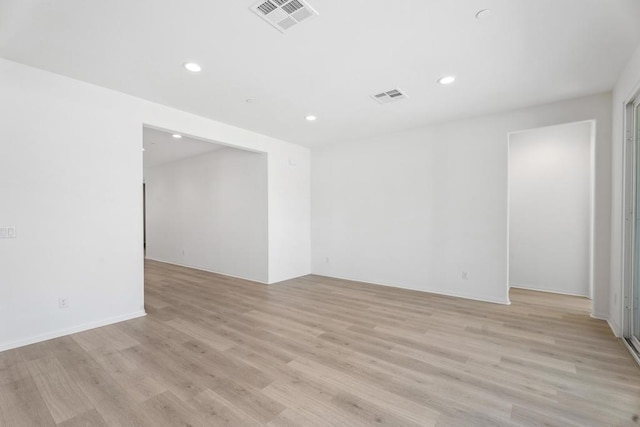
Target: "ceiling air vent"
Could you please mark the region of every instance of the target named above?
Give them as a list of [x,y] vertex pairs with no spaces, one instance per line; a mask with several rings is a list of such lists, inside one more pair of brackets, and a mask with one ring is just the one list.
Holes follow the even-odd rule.
[[302,22],[319,14],[304,0],[262,0],[250,7],[250,9],[267,22],[280,31],[284,32]]
[[371,96],[374,100],[381,104],[397,101],[408,98],[408,96],[399,89],[394,89],[392,90],[372,95]]

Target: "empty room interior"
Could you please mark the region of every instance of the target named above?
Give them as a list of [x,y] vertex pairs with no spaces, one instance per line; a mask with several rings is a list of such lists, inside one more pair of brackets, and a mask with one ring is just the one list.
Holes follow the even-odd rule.
[[171,1],[3,0],[0,9],[0,426],[640,426],[640,119],[640,2],[636,0],[422,0],[332,2],[327,0]]

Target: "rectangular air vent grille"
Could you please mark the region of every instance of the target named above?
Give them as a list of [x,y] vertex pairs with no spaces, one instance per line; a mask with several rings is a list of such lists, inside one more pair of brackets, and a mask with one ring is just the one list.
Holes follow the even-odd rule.
[[392,102],[409,98],[406,94],[399,89],[394,89],[388,91],[375,94],[371,96],[374,100],[381,104]]
[[278,8],[272,3],[270,2],[266,2],[258,6],[258,9],[265,15],[266,15],[272,12]]
[[302,22],[319,14],[304,0],[262,0],[250,7],[251,10],[267,22],[280,31],[284,32]]
[[282,6],[282,10],[283,8],[288,14],[292,14],[303,7],[303,5],[297,0],[293,0],[288,3]]

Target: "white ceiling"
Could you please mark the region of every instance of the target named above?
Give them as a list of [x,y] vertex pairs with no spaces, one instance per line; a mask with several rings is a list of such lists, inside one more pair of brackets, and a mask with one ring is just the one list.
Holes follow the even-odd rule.
[[[611,90],[616,77],[640,41],[640,0],[308,0],[321,15],[282,34],[257,17],[249,8],[255,0],[212,1],[96,0],[3,0],[0,4],[0,56],[93,83],[295,143],[313,145],[371,136],[441,121],[538,104]],[[400,87],[410,99],[383,105],[376,104],[369,95]],[[181,68],[184,61],[197,61],[205,70],[196,76]],[[440,86],[435,81],[445,74],[455,74],[459,80],[452,86]],[[473,15],[484,7],[493,10],[489,18],[479,22]],[[303,118],[312,113],[319,119],[309,124]]]
[[224,146],[183,136],[179,139],[173,138],[171,133],[149,128],[143,128],[143,143],[144,151],[143,155],[144,161],[144,169],[179,160],[224,148]]

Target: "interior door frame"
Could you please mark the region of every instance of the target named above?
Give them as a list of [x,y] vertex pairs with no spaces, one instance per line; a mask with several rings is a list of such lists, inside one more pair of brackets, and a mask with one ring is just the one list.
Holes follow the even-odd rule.
[[588,239],[589,243],[588,258],[588,283],[589,293],[588,298],[591,302],[591,316],[596,317],[594,314],[594,302],[595,294],[594,290],[595,266],[595,197],[596,175],[595,159],[596,147],[597,119],[588,119],[542,126],[509,132],[507,136],[507,285],[507,296],[511,287],[510,280],[510,224],[511,226],[510,197],[511,186],[510,171],[511,165],[510,159],[511,141],[512,135],[542,129],[582,123],[588,123],[591,125],[589,170],[589,234]]

